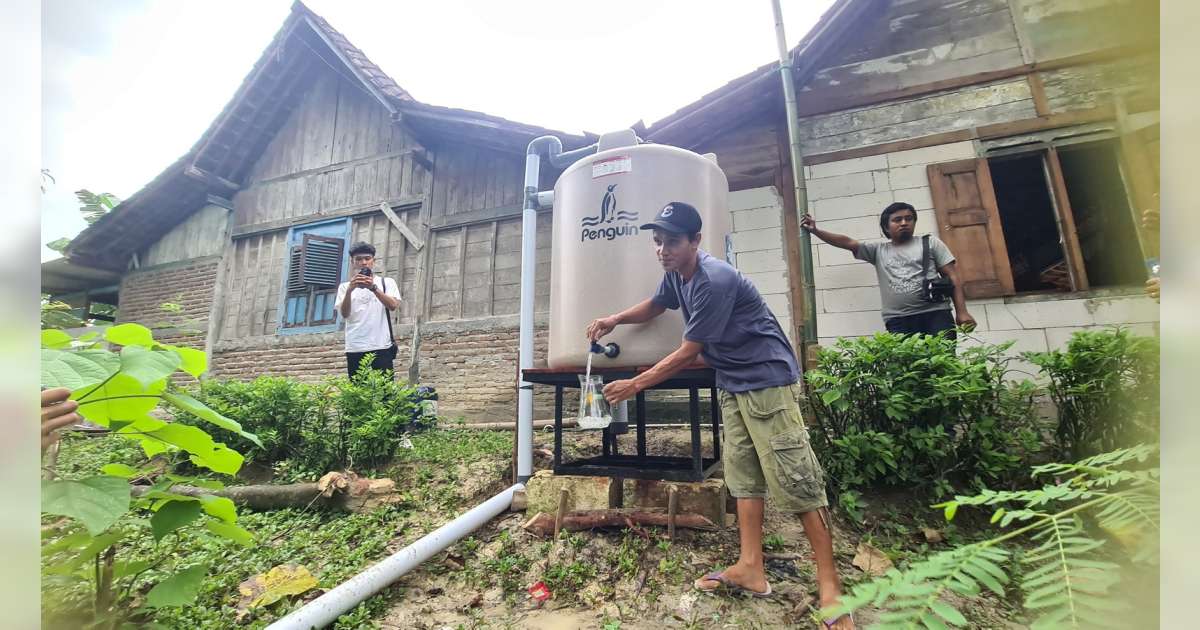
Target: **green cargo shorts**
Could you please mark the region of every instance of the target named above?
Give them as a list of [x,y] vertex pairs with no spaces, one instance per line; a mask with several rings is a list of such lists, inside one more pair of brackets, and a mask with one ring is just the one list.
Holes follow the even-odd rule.
[[799,383],[739,393],[719,392],[723,423],[722,458],[725,480],[730,494],[736,498],[762,498],[769,493],[780,511],[809,512],[828,505],[824,485],[824,473],[811,448],[807,429],[803,421],[799,403],[802,392]]

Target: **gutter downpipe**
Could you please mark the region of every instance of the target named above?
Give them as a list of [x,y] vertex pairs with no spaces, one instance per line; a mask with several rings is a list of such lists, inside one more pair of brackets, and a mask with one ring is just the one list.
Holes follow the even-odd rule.
[[598,143],[568,152],[563,154],[561,141],[556,137],[547,135],[532,139],[527,148],[522,219],[520,304],[519,319],[519,364],[517,441],[517,483],[525,483],[533,473],[532,443],[533,439],[533,399],[532,384],[524,380],[523,375],[525,370],[533,367],[533,356],[536,256],[536,228],[538,208],[552,205],[552,194],[539,193],[541,150],[545,148],[551,165],[557,168],[564,168],[579,159],[597,151]]
[[[790,146],[790,160],[792,171],[797,219],[807,212],[808,203],[798,122],[798,113],[794,80],[792,72],[792,59],[787,47],[781,8],[779,0],[772,0],[776,38],[780,61],[780,73],[785,101],[785,108]],[[801,275],[801,286],[803,294],[803,337],[802,352],[807,355],[808,346],[817,342],[817,327],[815,313],[815,286],[810,233],[800,229]]]

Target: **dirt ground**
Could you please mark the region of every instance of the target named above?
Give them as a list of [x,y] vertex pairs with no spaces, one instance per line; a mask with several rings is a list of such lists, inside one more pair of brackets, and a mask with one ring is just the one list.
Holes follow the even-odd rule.
[[[387,593],[390,609],[377,623],[387,629],[512,628],[547,630],[589,628],[612,630],[680,628],[823,628],[813,617],[816,588],[810,550],[798,517],[776,511],[768,500],[765,532],[770,542],[768,572],[775,596],[761,599],[735,595],[699,593],[691,587],[693,579],[736,560],[738,544],[735,525],[713,533],[680,529],[674,542],[667,542],[664,529],[579,532],[550,541],[521,530],[525,513],[507,513],[397,582]],[[921,532],[922,527],[942,528],[949,542],[962,541],[971,534],[945,525],[937,511],[914,505],[904,496],[873,496],[864,523],[854,523],[835,514],[835,554],[843,579],[849,586],[868,577],[850,563],[860,542],[869,542],[898,564],[949,544],[928,544]],[[1008,620],[1021,618],[1013,604],[990,596],[967,602],[953,602],[969,618],[972,628],[1023,628]],[[479,501],[506,486],[503,464],[471,463],[471,490]],[[691,451],[688,430],[655,428],[648,433],[649,453],[685,455]],[[579,432],[564,436],[566,459],[600,453],[599,432]],[[553,595],[542,604],[534,600],[526,589],[540,581],[549,587]],[[859,628],[870,627],[878,612],[867,609],[855,614]],[[552,449],[552,432],[538,432],[534,447]],[[622,452],[634,451],[634,434],[620,437]],[[710,435],[706,435],[704,453],[710,453]],[[549,467],[544,456],[537,461],[538,467]],[[412,541],[396,540],[396,549]]]

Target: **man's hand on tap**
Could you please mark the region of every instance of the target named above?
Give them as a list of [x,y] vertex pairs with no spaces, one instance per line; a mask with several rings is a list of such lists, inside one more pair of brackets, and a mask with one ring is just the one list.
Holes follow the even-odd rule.
[[616,316],[607,316],[609,317],[599,318],[594,320],[587,326],[585,334],[590,341],[596,341],[608,334],[616,327],[617,323]]

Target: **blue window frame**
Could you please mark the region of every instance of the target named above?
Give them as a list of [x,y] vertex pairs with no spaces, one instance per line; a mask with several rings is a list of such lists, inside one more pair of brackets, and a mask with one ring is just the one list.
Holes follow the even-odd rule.
[[352,219],[346,218],[293,227],[289,230],[287,266],[283,281],[278,334],[292,334],[336,331],[341,323],[335,307],[337,289],[348,270],[348,238]]

